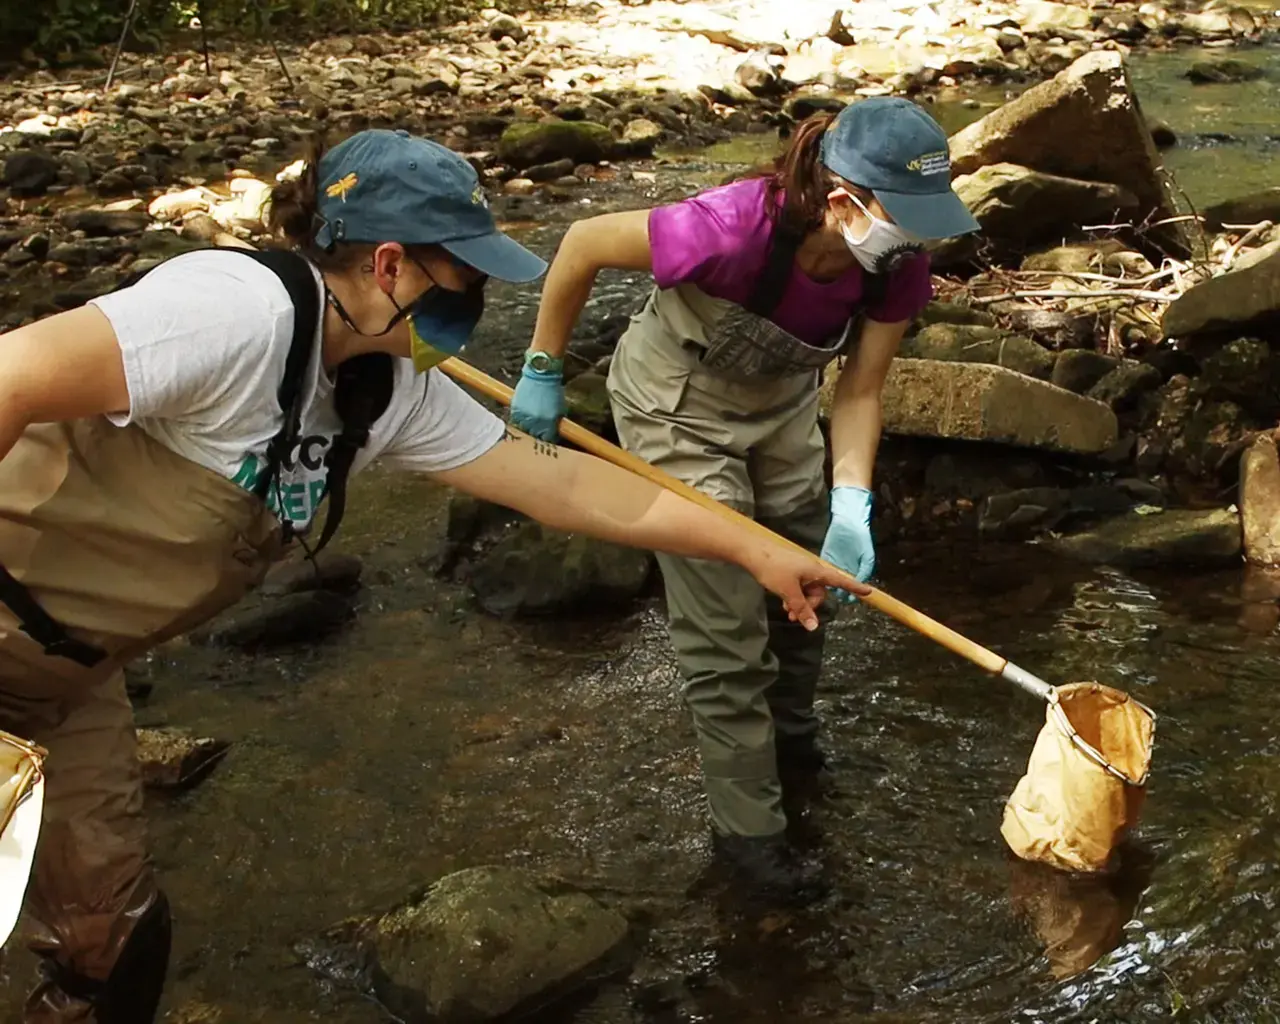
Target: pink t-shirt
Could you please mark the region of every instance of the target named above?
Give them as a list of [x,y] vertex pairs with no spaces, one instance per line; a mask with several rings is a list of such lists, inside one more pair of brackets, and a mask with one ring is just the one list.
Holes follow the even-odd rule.
[[[756,178],[713,188],[681,201],[651,210],[648,225],[654,277],[659,289],[689,282],[713,297],[744,305],[765,264],[774,227],[766,211],[766,178]],[[857,265],[832,282],[818,282],[793,265],[791,276],[780,302],[770,317],[775,324],[809,344],[822,345],[841,332],[863,293],[863,269]],[[883,303],[866,311],[871,320],[888,323],[914,318],[932,298],[929,257],[924,254],[911,260],[891,274]]]

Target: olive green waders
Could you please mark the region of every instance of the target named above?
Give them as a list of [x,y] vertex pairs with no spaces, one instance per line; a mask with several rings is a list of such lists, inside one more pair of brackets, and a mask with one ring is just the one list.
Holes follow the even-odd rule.
[[[616,425],[623,445],[641,458],[814,551],[820,551],[829,517],[815,371],[770,376],[706,371],[707,352],[717,353],[721,364],[743,330],[744,311],[687,286],[654,291],[621,340],[609,371],[609,388]],[[776,750],[779,741],[811,739],[819,727],[812,707],[822,659],[824,628],[811,633],[788,621],[780,603],[741,568],[723,563],[658,555],[667,597],[670,630],[699,742],[709,810],[716,830],[724,835],[775,836],[786,828]]]

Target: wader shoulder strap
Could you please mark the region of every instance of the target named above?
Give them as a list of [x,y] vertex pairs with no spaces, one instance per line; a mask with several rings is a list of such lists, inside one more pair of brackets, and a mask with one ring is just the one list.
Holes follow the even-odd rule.
[[[264,502],[278,475],[279,469],[295,441],[300,428],[300,410],[303,380],[319,322],[320,306],[314,276],[307,261],[297,254],[280,251],[256,251],[229,248],[216,251],[237,252],[256,260],[278,276],[289,295],[295,310],[293,330],[284,376],[278,390],[278,400],[285,418],[283,426],[268,446],[267,465],[255,484],[255,494]],[[0,599],[19,620],[20,629],[41,645],[46,655],[64,657],[85,667],[93,667],[105,658],[105,652],[96,646],[74,638],[36,602],[29,590],[0,565]],[[149,270],[129,275],[115,290],[128,287],[140,280]],[[289,523],[281,521],[287,538]]]
[[775,226],[765,264],[756,280],[745,307],[751,314],[767,318],[777,308],[783,297],[790,279],[795,258],[804,237],[779,224]]
[[[745,308],[755,315],[767,318],[777,307],[784,296],[803,237],[780,224],[775,227],[765,265],[757,278]],[[863,290],[859,305],[863,311],[880,305],[887,295],[890,275],[863,272]]]

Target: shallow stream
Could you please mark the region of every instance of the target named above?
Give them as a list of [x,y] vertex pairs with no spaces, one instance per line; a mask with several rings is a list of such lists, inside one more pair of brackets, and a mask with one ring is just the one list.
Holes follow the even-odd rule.
[[[505,624],[486,617],[427,569],[442,543],[445,494],[433,484],[372,474],[356,483],[341,545],[367,559],[359,620],[333,641],[266,659],[179,648],[153,658],[138,673],[156,689],[138,714],[141,725],[174,724],[235,742],[230,756],[194,791],[150,801],[157,864],[176,909],[176,947],[166,1006],[210,1005],[224,1022],[368,1024],[385,1018],[372,1002],[319,981],[292,949],[342,918],[390,906],[415,886],[462,867],[495,862],[552,871],[648,924],[637,974],[554,1018],[567,1024],[739,1024],[743,1022],[1280,1021],[1280,847],[1276,841],[1280,763],[1280,611],[1274,590],[1244,573],[1133,576],[1063,564],[1029,546],[888,547],[880,553],[882,586],[1052,681],[1099,679],[1129,690],[1160,713],[1155,766],[1142,826],[1118,880],[1085,886],[1010,861],[998,832],[1002,804],[1021,773],[1044,714],[1037,701],[986,677],[866,608],[846,612],[832,629],[821,705],[843,792],[812,815],[813,840],[837,886],[833,898],[803,914],[754,917],[695,888],[709,859],[694,750],[656,599],[621,621]],[[1134,58],[1144,102],[1185,139],[1167,160],[1199,204],[1274,183],[1275,83],[1191,88],[1176,77],[1186,55]],[[751,145],[657,167],[652,185],[617,184],[517,232],[548,254],[571,216],[674,197],[725,174]],[[532,325],[537,289],[496,289],[475,357],[491,371],[510,364]],[[626,313],[638,292],[632,274],[603,278],[593,309]],[[13,1021],[32,964],[18,952],[4,963],[5,1020]],[[1239,143],[1197,143],[1208,130],[1229,132]],[[1110,949],[1084,973],[1067,974]]]

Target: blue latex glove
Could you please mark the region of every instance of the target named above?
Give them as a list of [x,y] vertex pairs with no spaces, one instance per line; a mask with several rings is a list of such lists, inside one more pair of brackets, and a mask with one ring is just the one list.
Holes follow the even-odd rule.
[[510,408],[510,422],[516,427],[532,436],[554,443],[558,434],[558,422],[565,412],[564,384],[561,372],[539,372],[526,365],[515,388]]
[[[870,490],[854,486],[839,486],[831,491],[831,519],[821,551],[821,557],[833,565],[853,575],[861,582],[869,580],[875,570],[875,552],[870,527],[872,496]],[[844,591],[837,591],[837,597],[846,603],[853,603],[857,598]]]

